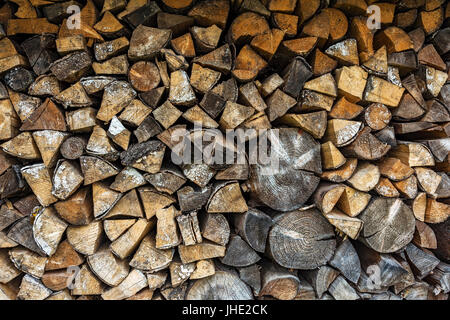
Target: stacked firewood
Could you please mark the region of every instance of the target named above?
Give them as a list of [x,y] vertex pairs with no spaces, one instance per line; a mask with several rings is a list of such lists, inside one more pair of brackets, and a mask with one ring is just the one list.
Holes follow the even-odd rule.
[[[0,299],[130,299],[134,300],[163,299],[447,299],[450,288],[449,241],[450,173],[450,4],[443,0],[205,0],[7,0],[0,4]],[[223,156],[212,147],[222,146],[238,159],[237,142],[224,139],[227,131],[240,129],[254,132],[244,138],[244,162],[214,162]],[[174,136],[177,131],[188,137],[192,155],[199,148],[205,157],[199,163],[182,157]],[[276,167],[254,158],[250,145],[253,140],[267,140],[265,148]]]

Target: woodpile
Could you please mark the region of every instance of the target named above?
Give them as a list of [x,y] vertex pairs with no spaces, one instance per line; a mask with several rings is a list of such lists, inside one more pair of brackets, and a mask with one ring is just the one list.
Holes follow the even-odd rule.
[[[0,300],[93,300],[273,299],[400,300],[447,300],[450,289],[450,79],[450,3],[443,0],[218,0],[76,0],[11,0],[0,3]],[[230,130],[249,132],[240,151],[237,141],[225,139]],[[254,156],[261,150],[276,158],[276,168]],[[379,28],[373,27],[372,5],[379,9]],[[232,155],[231,163],[216,161],[224,158],[218,145]],[[173,140],[174,136],[189,138],[188,148]],[[250,148],[255,140],[268,142],[257,151]],[[200,150],[204,161],[189,161]],[[73,5],[81,10],[79,15],[72,15]]]

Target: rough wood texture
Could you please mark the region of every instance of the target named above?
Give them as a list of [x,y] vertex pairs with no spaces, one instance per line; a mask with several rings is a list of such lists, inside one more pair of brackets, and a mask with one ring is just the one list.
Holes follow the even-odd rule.
[[204,0],[9,0],[0,4],[0,299],[97,300],[153,300],[212,299],[351,300],[448,299],[449,287],[448,218],[450,214],[450,72],[450,5],[445,0]]

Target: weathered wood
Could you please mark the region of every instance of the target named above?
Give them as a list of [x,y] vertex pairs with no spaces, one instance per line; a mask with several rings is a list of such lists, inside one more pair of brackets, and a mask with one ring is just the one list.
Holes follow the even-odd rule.
[[262,264],[261,277],[261,290],[259,294],[261,296],[269,295],[275,298],[282,300],[290,300],[294,299],[297,295],[299,288],[299,283],[300,281],[296,275],[288,270],[267,261]]
[[[386,253],[393,252],[403,247],[412,240],[415,226],[415,222],[413,214],[410,208],[403,203],[401,199],[375,198],[368,206],[359,217],[365,223],[361,235],[365,243],[376,251]],[[379,222],[384,220],[384,224]]]
[[[303,212],[294,211],[288,214],[275,221],[275,224],[269,234],[269,244],[271,254],[277,263],[287,268],[304,269],[313,269],[324,264],[330,259],[334,252],[335,248],[335,241],[331,226],[317,210],[311,209]],[[292,238],[287,236],[285,232],[291,232],[298,233],[298,237]],[[318,242],[317,238],[324,239]],[[280,247],[285,249],[280,251]]]
[[218,271],[213,276],[198,280],[189,290],[186,295],[186,300],[197,300],[201,299],[216,300],[245,300],[252,299],[252,295],[251,290],[244,282],[240,280],[238,276],[228,272]]

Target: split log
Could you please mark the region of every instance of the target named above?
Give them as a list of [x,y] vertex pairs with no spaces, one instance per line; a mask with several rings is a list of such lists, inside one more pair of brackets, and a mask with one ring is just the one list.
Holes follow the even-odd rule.
[[307,271],[302,273],[305,277],[312,285],[315,291],[318,298],[321,298],[328,289],[330,285],[335,279],[338,276],[339,272],[330,267],[326,266],[322,266],[312,271]]
[[261,258],[250,246],[247,242],[243,240],[240,236],[236,235],[232,235],[228,244],[227,245],[226,253],[220,260],[223,264],[236,267],[244,267],[249,266],[258,262]]
[[282,300],[293,300],[297,295],[299,288],[300,281],[297,276],[293,273],[270,262],[267,261],[262,264],[261,275],[261,289],[259,295],[262,296],[269,295],[277,299]]
[[[396,251],[405,246],[412,240],[415,227],[415,221],[414,216],[410,208],[403,203],[400,199],[375,198],[368,206],[359,217],[364,223],[364,227],[361,234],[362,238],[366,244],[378,252],[387,253]],[[382,223],[379,221],[385,221]]]
[[[336,245],[334,237],[334,233],[331,226],[321,214],[317,210],[312,209],[302,212],[295,211],[287,214],[275,221],[275,223],[269,234],[269,246],[271,254],[276,262],[282,266],[289,268],[300,269],[313,269],[324,264],[331,259]],[[287,237],[285,232],[299,234],[295,238]],[[323,240],[318,241],[319,238]],[[280,250],[281,247],[285,249]]]
[[174,254],[174,249],[161,250],[156,248],[155,238],[149,235],[144,237],[134,255],[130,262],[130,266],[138,269],[148,271],[155,272],[151,278],[150,273],[147,274],[150,281],[151,279],[151,288],[155,289],[162,285],[160,281],[164,282],[165,278],[160,278],[164,275],[156,271],[158,271],[167,268],[171,262],[173,258]]
[[339,270],[344,277],[350,281],[355,284],[357,283],[361,273],[361,266],[360,262],[359,257],[354,247],[349,239],[346,239],[337,247],[333,257],[329,262],[331,266]]
[[204,299],[213,300],[245,300],[252,299],[252,295],[251,290],[244,282],[240,280],[238,276],[228,272],[218,271],[213,276],[198,280],[189,290],[186,295],[186,300],[200,300]]

